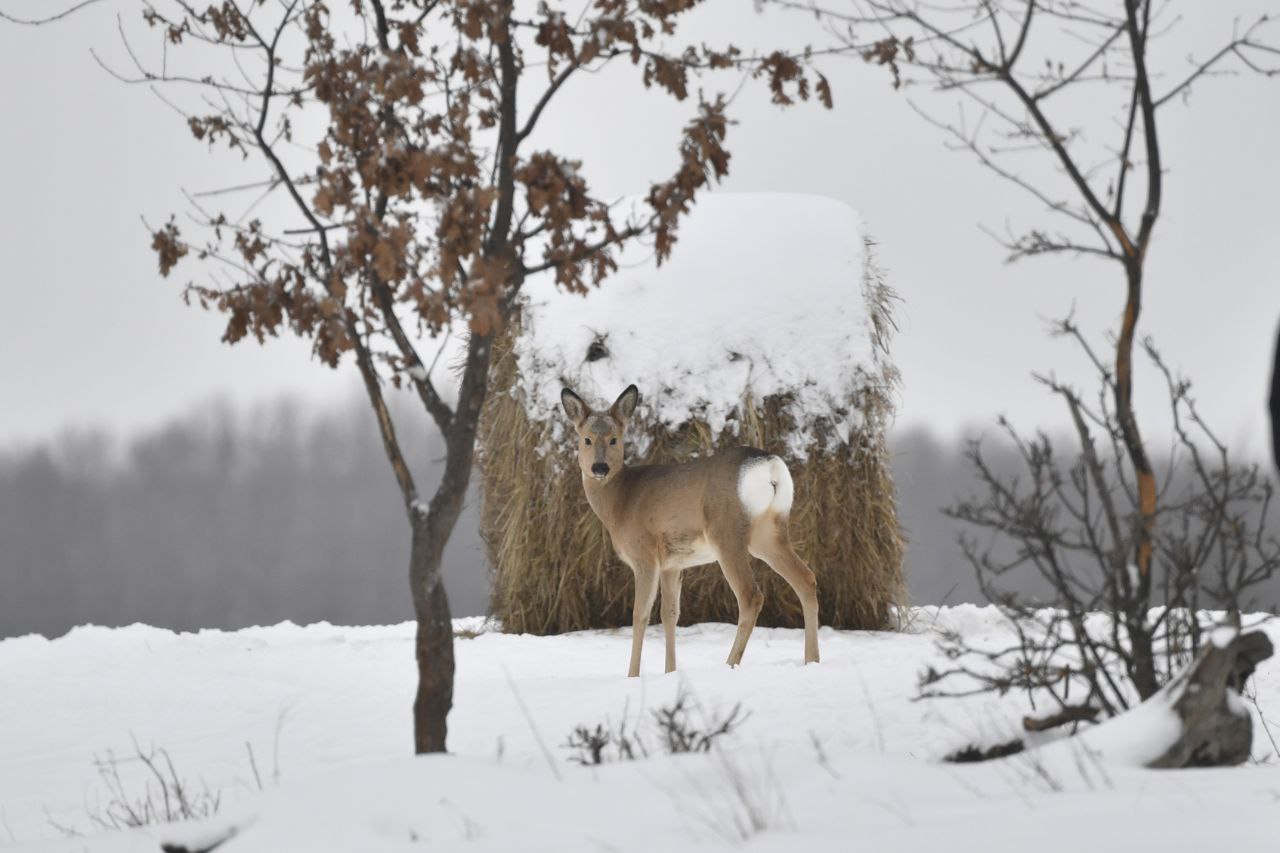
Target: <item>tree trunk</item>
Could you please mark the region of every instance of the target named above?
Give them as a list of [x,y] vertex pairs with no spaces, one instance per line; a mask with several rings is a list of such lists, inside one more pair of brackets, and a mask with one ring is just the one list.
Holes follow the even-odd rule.
[[452,704],[454,665],[451,613],[440,570],[444,550],[463,508],[472,470],[478,422],[486,392],[494,331],[482,334],[472,332],[459,389],[459,397],[446,438],[446,462],[442,479],[428,507],[414,501],[409,508],[413,534],[410,569],[410,582],[417,623],[415,648],[419,679],[414,708],[415,753],[445,752],[446,719]]
[[1148,620],[1149,592],[1143,596],[1135,592],[1136,606],[1125,614],[1126,627],[1130,642],[1130,676],[1141,700],[1145,701],[1160,689],[1156,671],[1153,639]]
[[1131,642],[1130,676],[1142,700],[1146,700],[1159,690],[1150,633],[1146,625],[1150,601],[1151,579],[1150,571],[1153,553],[1153,539],[1157,497],[1155,473],[1151,465],[1134,415],[1132,375],[1132,355],[1141,304],[1143,259],[1138,249],[1127,262],[1126,300],[1120,333],[1116,341],[1115,392],[1116,416],[1126,450],[1133,468],[1138,500],[1138,512],[1133,559],[1137,569],[1136,578],[1131,578],[1126,566],[1117,586],[1124,591],[1123,611]]
[[[432,525],[425,514],[414,518],[409,572],[417,621],[415,651],[419,677],[413,712],[415,754],[446,751],[446,719],[452,705],[453,681],[455,669],[451,613],[440,571],[444,547],[449,535],[433,535]],[[448,527],[451,532],[453,525],[451,521]]]

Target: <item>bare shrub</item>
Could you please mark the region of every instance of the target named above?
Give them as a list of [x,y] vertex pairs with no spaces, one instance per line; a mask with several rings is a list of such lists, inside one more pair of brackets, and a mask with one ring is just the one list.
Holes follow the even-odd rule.
[[612,740],[612,732],[601,724],[597,724],[592,730],[585,725],[578,725],[569,736],[564,746],[578,751],[578,755],[572,756],[569,760],[588,766],[593,766],[605,763],[604,751],[610,744]]
[[656,709],[653,713],[654,720],[662,737],[665,750],[671,754],[695,752],[709,752],[717,739],[730,733],[747,719],[749,715],[743,714],[741,704],[735,704],[728,714],[723,716],[715,712],[708,714],[699,706],[700,723],[692,720],[689,704],[689,694],[681,689],[673,704]]
[[628,733],[625,719],[615,728],[608,727],[608,724],[598,724],[593,728],[583,725],[576,726],[564,746],[578,752],[569,760],[588,766],[600,765],[609,760],[635,760],[648,755],[647,749],[639,737],[634,731]]
[[[692,705],[688,691],[681,689],[672,703],[651,711],[652,722],[663,750],[668,754],[710,752],[718,739],[731,733],[749,717],[738,702],[726,715],[715,712],[708,713],[699,705]],[[649,757],[650,752],[639,732],[639,723],[628,728],[628,709],[624,706],[621,722],[615,725],[609,720],[594,725],[580,724],[571,732],[563,746],[576,752],[568,760],[587,766],[599,765],[609,761],[632,760]],[[696,710],[699,719],[695,720],[692,713]]]
[[[109,750],[104,757],[95,756],[94,763],[99,778],[106,791],[106,804],[89,811],[89,821],[101,830],[118,830],[209,817],[217,813],[221,798],[221,791],[211,790],[202,780],[197,788],[179,773],[168,750],[162,747],[150,746],[145,748],[134,738],[132,755],[121,758]],[[126,782],[126,777],[138,775],[127,771],[122,776],[122,765],[141,765],[143,772],[141,781]]]
[[[966,534],[960,541],[983,592],[1001,608],[1016,634],[1002,647],[978,647],[957,633],[944,633],[940,646],[953,665],[943,670],[929,669],[921,678],[923,693],[930,696],[1023,690],[1037,711],[1046,704],[1047,716],[1023,720],[1025,729],[1035,730],[1117,714],[1152,695],[1196,655],[1211,625],[1224,619],[1239,627],[1242,613],[1252,607],[1251,591],[1280,568],[1280,543],[1266,533],[1273,486],[1256,466],[1240,466],[1202,418],[1185,380],[1175,377],[1148,338],[1142,344],[1147,357],[1166,382],[1174,444],[1149,526],[1129,467],[1123,430],[1111,401],[1116,380],[1069,319],[1058,324],[1057,333],[1074,338],[1094,365],[1101,384],[1093,403],[1053,377],[1036,377],[1066,404],[1080,445],[1077,455],[1065,462],[1044,432],[1028,440],[1002,420],[1022,459],[1023,475],[1003,476],[989,468],[976,442],[969,451],[982,491],[947,510],[949,515],[994,535],[984,546]],[[1046,590],[1042,598],[1007,592],[1000,580],[1031,573]],[[1145,539],[1153,546],[1148,571],[1140,571],[1131,558]]]
[[[210,787],[202,778],[196,784],[180,773],[168,749],[153,745],[143,746],[131,735],[132,753],[119,757],[110,749],[103,755],[94,754],[93,763],[101,789],[85,807],[90,829],[98,831],[115,831],[211,817],[217,814],[222,803],[223,790]],[[252,783],[237,779],[237,784],[259,792],[267,788],[252,745],[246,740],[244,744]],[[53,817],[46,808],[46,818],[49,825],[66,837],[79,837],[85,834],[81,828]],[[279,731],[284,719],[283,712],[277,724],[270,781],[278,785],[280,776],[278,754]]]

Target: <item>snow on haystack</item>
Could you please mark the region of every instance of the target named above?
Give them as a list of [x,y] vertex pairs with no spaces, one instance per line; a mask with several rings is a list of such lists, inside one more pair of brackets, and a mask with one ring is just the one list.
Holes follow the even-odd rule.
[[[482,529],[493,570],[492,608],[507,630],[540,634],[630,624],[630,573],[617,559],[602,527],[587,507],[560,393],[567,384],[596,406],[606,406],[634,382],[643,400],[628,428],[627,464],[679,463],[745,443],[785,457],[796,494],[789,525],[793,543],[818,576],[822,623],[847,628],[887,628],[903,590],[901,539],[884,436],[896,374],[888,355],[892,293],[881,280],[857,214],[842,203],[810,195],[704,195],[681,225],[672,256],[661,266],[642,248],[622,257],[619,270],[589,294],[561,293],[549,279],[527,282],[523,309],[511,333],[495,341],[490,393],[481,423]],[[682,614],[692,621],[737,621],[737,602],[717,570],[690,572],[683,581]],[[759,625],[798,625],[802,615],[794,592],[772,572],[759,573],[766,598]]]
[[[559,415],[560,391],[567,382],[588,400],[611,401],[631,382],[640,386],[645,407],[641,418],[673,429],[696,418],[718,435],[736,416],[743,399],[787,398],[786,413],[796,421],[787,447],[793,457],[803,459],[815,441],[848,443],[864,422],[859,392],[892,384],[893,370],[873,323],[882,301],[860,218],[850,206],[824,197],[788,194],[708,194],[680,225],[676,249],[668,262],[657,266],[651,252],[631,250],[606,285],[584,296],[561,292],[549,277],[528,283],[522,333],[515,347],[519,377],[518,390],[532,420],[564,425]],[[635,436],[639,453],[647,448],[645,435]]]

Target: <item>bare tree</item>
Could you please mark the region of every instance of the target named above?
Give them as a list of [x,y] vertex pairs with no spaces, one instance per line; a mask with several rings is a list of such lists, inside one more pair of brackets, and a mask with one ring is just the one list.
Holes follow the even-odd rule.
[[[516,310],[523,282],[542,273],[574,293],[598,285],[616,268],[616,252],[630,242],[649,240],[660,263],[672,250],[679,221],[701,190],[727,173],[727,100],[696,91],[696,109],[677,140],[675,173],[651,184],[643,200],[628,207],[596,196],[577,162],[537,145],[538,127],[569,82],[620,60],[634,67],[641,83],[686,102],[700,76],[719,69],[766,78],[779,104],[816,95],[830,106],[826,82],[808,70],[804,54],[747,56],[731,45],[672,48],[680,21],[702,0],[599,0],[569,9],[501,0],[350,0],[333,8],[315,0],[223,0],[202,8],[185,0],[142,2],[143,17],[159,42],[151,60],[120,30],[131,69],[107,68],[131,84],[192,88],[201,93],[194,109],[173,102],[197,140],[235,150],[265,173],[241,186],[190,199],[198,239],[186,238],[174,218],[152,231],[152,244],[165,276],[187,255],[202,260],[201,280],[187,285],[187,298],[228,315],[224,341],[261,340],[285,330],[311,339],[316,357],[331,367],[350,357],[358,368],[412,531],[410,581],[417,622],[418,687],[414,709],[415,750],[443,751],[454,672],[450,611],[439,571],[444,547],[462,508],[472,468],[477,424],[487,387],[492,343]],[[406,460],[386,399],[386,384],[410,388],[445,440],[446,460],[439,487],[425,500]],[[234,193],[280,194],[288,204],[268,221],[209,209],[209,200]],[[440,391],[434,368],[450,328],[466,335],[453,403]],[[419,350],[422,338],[437,340],[435,355]]]
[[[1234,72],[1280,73],[1280,50],[1263,39],[1270,21],[1265,17],[1234,29],[1230,36],[1181,68],[1152,67],[1152,44],[1178,23],[1173,0],[1124,0],[1118,3],[1087,3],[1074,0],[968,0],[947,6],[910,0],[852,0],[822,4],[808,0],[773,0],[780,5],[815,13],[826,22],[844,51],[888,68],[895,86],[927,85],[958,100],[958,118],[945,121],[916,106],[917,111],[999,178],[1019,188],[1045,208],[1050,224],[994,235],[1008,250],[1010,261],[1041,255],[1084,256],[1115,264],[1124,284],[1123,310],[1104,379],[1113,396],[1108,408],[1119,430],[1136,498],[1134,516],[1120,519],[1133,533],[1120,538],[1132,548],[1129,554],[1111,554],[1109,568],[1124,596],[1114,600],[1134,647],[1132,677],[1142,696],[1158,688],[1157,665],[1142,629],[1152,594],[1152,566],[1158,495],[1157,478],[1134,412],[1133,354],[1144,290],[1146,262],[1161,211],[1165,180],[1160,119],[1166,109],[1184,100],[1206,78]],[[1117,113],[1099,121],[1099,102],[1117,104]]]

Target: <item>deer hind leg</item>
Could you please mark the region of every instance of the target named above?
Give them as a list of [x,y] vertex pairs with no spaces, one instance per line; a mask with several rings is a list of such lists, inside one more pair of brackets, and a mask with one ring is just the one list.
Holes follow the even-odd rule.
[[751,569],[749,555],[745,548],[720,548],[717,561],[737,600],[739,615],[736,635],[727,660],[729,666],[737,666],[740,662],[764,601],[764,595],[754,578]]
[[665,638],[665,649],[666,657],[665,670],[668,674],[676,669],[675,644],[675,631],[679,616],[682,574],[681,569],[663,571],[659,572],[661,595],[661,615]]
[[635,577],[635,597],[633,611],[633,642],[628,677],[638,677],[640,673],[641,652],[645,633],[658,588],[658,570],[651,566],[640,567],[632,566]]
[[772,521],[766,519],[753,533],[750,544],[750,553],[763,560],[794,589],[802,606],[805,637],[805,664],[819,662],[817,631],[818,625],[818,609],[817,586],[815,575],[794,551],[790,540],[787,519],[781,516],[775,516]]

